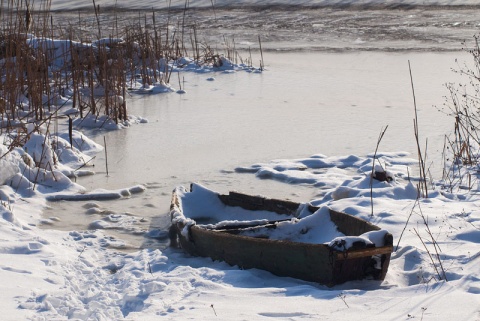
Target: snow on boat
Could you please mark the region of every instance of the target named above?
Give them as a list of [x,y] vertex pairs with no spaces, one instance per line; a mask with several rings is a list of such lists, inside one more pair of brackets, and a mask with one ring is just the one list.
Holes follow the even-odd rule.
[[279,276],[287,276],[331,286],[348,281],[363,279],[383,280],[387,272],[393,245],[393,238],[390,233],[362,219],[324,207],[315,207],[307,203],[299,203],[231,192],[227,195],[218,194],[198,184],[192,184],[189,191],[184,187],[177,187],[173,192],[170,212],[172,224],[170,230],[170,238],[172,246],[181,248],[190,255],[206,257],[236,265],[243,269],[256,268],[265,270]]

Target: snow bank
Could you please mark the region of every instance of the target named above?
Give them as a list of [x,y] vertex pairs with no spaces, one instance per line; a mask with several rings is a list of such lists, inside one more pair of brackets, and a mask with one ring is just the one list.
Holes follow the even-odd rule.
[[[357,190],[351,196],[341,198],[321,197],[311,202],[323,206],[316,215],[299,215],[306,228],[329,223],[324,211],[328,206],[365,219],[388,230],[399,244],[392,256],[385,281],[381,284],[367,280],[351,282],[328,289],[313,283],[274,276],[262,270],[243,270],[203,258],[193,258],[180,251],[169,249],[163,251],[147,249],[129,253],[121,253],[111,250],[125,248],[123,241],[104,235],[104,229],[112,228],[121,217],[109,213],[102,222],[92,222],[96,231],[79,231],[63,232],[37,229],[36,225],[40,218],[40,210],[45,204],[45,197],[38,192],[26,199],[19,196],[11,186],[0,187],[0,257],[0,277],[4,291],[0,293],[2,312],[5,320],[43,319],[112,320],[204,319],[221,318],[232,320],[258,319],[299,320],[331,317],[337,320],[351,320],[361,317],[375,320],[425,318],[440,320],[475,320],[478,314],[480,286],[478,225],[480,221],[479,200],[475,194],[461,201],[452,194],[432,193],[433,198],[418,200],[404,197],[395,190],[415,189],[405,174],[412,171],[407,169],[408,159],[403,154],[388,155],[395,178],[392,182],[374,182],[374,215],[370,215],[370,200],[367,196],[371,186],[365,180],[367,176],[355,172],[367,165],[369,159],[358,157],[320,157],[324,162],[338,164],[326,171],[314,174],[316,183],[312,184],[312,190],[326,187],[325,196],[342,186]],[[195,197],[205,200],[203,205],[222,207],[207,189],[196,185],[192,194],[184,190],[183,206],[192,206]],[[441,249],[440,255],[448,282],[439,279],[436,270],[440,268],[438,261],[431,261],[430,256],[434,251],[421,216],[428,217],[429,226]],[[375,231],[359,236],[365,243],[380,244],[384,231]],[[318,156],[302,160],[305,169],[295,171],[300,175],[317,164]],[[331,240],[343,240],[346,248],[355,242],[354,238],[331,235]],[[282,222],[279,228],[291,231],[292,222]],[[262,164],[265,169],[275,167],[276,162]],[[426,247],[412,229],[421,233]],[[323,180],[329,183],[321,187],[316,186]],[[97,204],[89,203],[92,210],[97,208]],[[450,309],[452,303],[462,309]],[[234,213],[230,213],[232,220],[236,219]],[[287,175],[294,177],[294,170]]]

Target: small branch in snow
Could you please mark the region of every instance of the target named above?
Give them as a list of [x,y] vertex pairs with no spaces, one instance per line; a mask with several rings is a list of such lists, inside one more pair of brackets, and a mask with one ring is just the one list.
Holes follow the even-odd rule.
[[86,246],[84,246],[82,250],[78,256],[77,259],[79,259],[85,250],[86,248]]
[[94,156],[90,158],[91,159],[87,161],[82,165],[73,171],[75,172],[86,166],[87,164],[96,158],[96,156]]
[[375,215],[374,214],[373,201],[373,182],[375,170],[375,161],[378,150],[378,148],[383,137],[385,133],[388,128],[388,124],[384,129],[382,129],[379,135],[379,138],[378,138],[376,147],[375,152],[373,156],[372,170],[370,180],[370,186],[371,206],[371,216]]
[[152,276],[153,276],[153,274],[150,262],[147,262],[148,264],[149,271]]
[[108,158],[107,147],[106,138],[104,135],[104,144],[105,158],[106,172],[107,176],[109,176],[108,165]]
[[212,303],[210,307],[213,309],[215,316],[217,316],[215,309],[213,304]]
[[414,212],[414,210],[418,202],[419,202],[419,198],[417,196],[417,198],[408,217],[404,227],[402,231],[398,240],[397,245],[395,251],[397,251],[399,247],[400,242],[405,231],[407,227],[411,217]]
[[346,298],[346,294],[344,294],[343,292],[338,295],[338,296],[344,303],[347,307],[348,309],[349,307],[349,306],[346,301],[345,298]]
[[410,61],[408,61],[410,79],[413,97],[414,111],[414,132],[417,148],[419,169],[420,173],[420,180],[418,186],[418,192],[423,198],[428,198],[428,190],[426,172],[425,168],[426,152],[426,147],[425,149],[425,153],[423,157],[420,146],[418,124],[418,118],[416,100],[414,86],[412,73],[411,68]]
[[422,310],[421,320],[420,321],[424,320],[423,319],[424,314],[427,309],[428,308],[423,307],[421,308]]
[[264,64],[263,53],[261,41],[260,35],[258,35],[259,46],[260,50],[261,57],[260,66],[260,70],[263,71],[264,69]]

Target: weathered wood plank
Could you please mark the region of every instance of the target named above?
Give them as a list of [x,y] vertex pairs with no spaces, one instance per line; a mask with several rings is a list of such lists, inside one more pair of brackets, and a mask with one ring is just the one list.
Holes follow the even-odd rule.
[[361,257],[377,255],[388,254],[392,253],[393,249],[393,246],[386,246],[382,247],[376,247],[368,248],[357,250],[352,251],[338,252],[336,258],[338,260],[345,260],[357,258]]
[[[378,280],[384,280],[388,268],[391,254],[393,250],[393,236],[387,232],[385,238],[385,246],[349,250],[345,252],[337,251],[324,244],[313,244],[263,238],[255,238],[236,234],[237,229],[245,228],[245,226],[231,226],[217,230],[194,225],[190,226],[188,230],[188,237],[182,233],[185,224],[180,220],[173,224],[170,231],[171,243],[174,247],[177,242],[188,253],[195,256],[209,257],[215,260],[224,261],[231,265],[236,265],[243,269],[256,268],[265,270],[280,276],[288,276],[331,286],[351,280],[361,279],[368,277]],[[245,209],[255,211],[269,211],[279,214],[279,220],[293,218],[301,204],[289,201],[270,199],[259,196],[252,196],[231,191],[229,195],[217,195],[228,206],[239,206]],[[337,226],[340,232],[348,236],[357,236],[370,231],[380,230],[380,228],[366,221],[341,212],[330,210],[330,218]],[[172,218],[184,215],[176,192],[172,195],[171,214]],[[312,213],[319,209],[309,205],[309,209]],[[269,222],[273,229],[276,222]],[[375,267],[380,261],[381,269]]]

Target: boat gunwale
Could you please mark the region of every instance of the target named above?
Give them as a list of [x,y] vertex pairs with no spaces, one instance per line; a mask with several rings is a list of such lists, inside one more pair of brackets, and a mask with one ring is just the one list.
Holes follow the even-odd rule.
[[[393,235],[387,232],[384,237],[384,246],[353,247],[342,251],[329,246],[323,243],[310,243],[287,240],[272,239],[233,234],[229,231],[209,229],[184,215],[181,199],[176,188],[173,192],[170,212],[172,223],[170,231],[171,245],[182,248],[186,253],[194,256],[209,257],[214,260],[224,261],[231,265],[236,265],[242,268],[257,268],[265,270],[279,276],[287,276],[323,284],[329,287],[349,281],[371,277],[375,280],[381,281],[385,279],[393,249]],[[327,206],[332,221],[345,236],[358,236],[366,232],[380,230],[381,228],[365,220],[346,213],[333,210]],[[239,197],[254,201],[255,210],[266,210],[259,205],[264,201],[271,205],[280,202],[279,204],[289,204],[286,208],[280,207],[281,214],[289,214],[293,220],[295,215],[303,204],[307,205],[312,214],[320,208],[307,203],[298,203],[233,192],[229,194],[221,194],[211,191],[216,194],[225,205],[230,206],[224,200],[233,195],[235,204]],[[297,261],[292,262],[291,256],[297,256],[299,251],[304,254],[299,260],[308,266],[299,266]],[[368,268],[373,260],[380,263],[380,268],[376,267],[372,273],[372,267]],[[265,262],[265,256],[269,256],[272,262]],[[239,204],[234,205],[246,208]],[[190,192],[194,189],[192,184]],[[247,248],[248,255],[244,253]]]
[[[255,242],[270,243],[276,243],[285,244],[294,247],[321,247],[327,249],[339,259],[344,259],[364,257],[382,254],[388,254],[393,252],[393,245],[389,245],[369,247],[358,249],[348,249],[345,251],[338,250],[324,243],[311,243],[288,240],[271,239],[258,237],[244,236],[246,235],[231,234],[222,230],[210,229],[200,225],[193,225],[188,228],[200,230],[205,234],[222,233],[226,237],[234,239],[236,238],[244,240],[255,240]],[[185,238],[189,242],[193,242],[189,239]],[[388,238],[388,232],[385,237]],[[257,226],[261,228],[265,226]],[[359,255],[361,253],[364,255]]]

